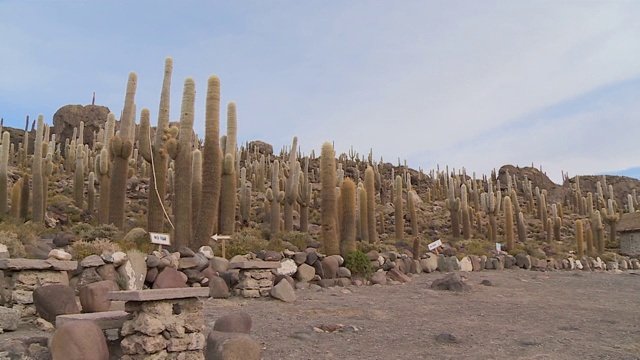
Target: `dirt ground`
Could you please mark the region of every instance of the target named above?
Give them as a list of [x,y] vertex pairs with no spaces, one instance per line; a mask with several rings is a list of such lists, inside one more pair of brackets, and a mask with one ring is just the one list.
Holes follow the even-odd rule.
[[[432,280],[445,276],[441,273],[414,275],[411,284],[296,290],[297,299],[293,304],[271,299],[248,299],[233,297],[227,300],[205,299],[206,326],[210,329],[218,316],[237,311],[245,311],[252,316],[253,324],[251,335],[262,345],[262,359],[369,359],[537,359],[640,359],[640,272],[587,272],[573,271],[539,272],[518,270],[461,273],[472,286],[472,292],[462,293],[429,290]],[[50,336],[52,335],[22,327],[17,331],[0,335],[0,344],[12,338]],[[312,328],[324,325],[344,324],[342,330],[330,333],[317,333]],[[485,279],[490,280],[493,286],[479,285]]]
[[[471,292],[462,294],[445,291],[433,291],[428,288],[432,281],[445,275],[441,273],[415,275],[411,283],[400,285],[368,286],[315,290],[297,290],[297,300],[291,304],[269,299],[252,299],[206,300],[205,312],[211,327],[218,315],[241,310],[248,312],[253,318],[252,336],[262,344],[262,359],[489,359],[496,358],[531,359],[640,359],[640,275],[633,272],[616,273],[567,271],[539,272],[519,270],[462,273],[473,287]],[[323,324],[343,324],[343,330],[331,333],[317,333],[312,328]],[[491,280],[493,286],[479,285],[485,279]]]

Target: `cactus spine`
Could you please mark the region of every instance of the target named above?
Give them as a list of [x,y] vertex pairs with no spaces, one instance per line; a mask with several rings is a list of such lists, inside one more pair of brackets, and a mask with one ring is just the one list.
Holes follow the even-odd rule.
[[135,122],[134,101],[137,84],[137,74],[132,72],[129,75],[126,92],[123,114],[121,120],[119,134],[112,138],[110,144],[111,154],[113,161],[111,169],[111,173],[109,211],[109,223],[113,224],[120,229],[124,228],[126,185],[128,175],[129,163],[129,159],[133,151],[133,144],[130,139],[131,133],[135,132]]
[[338,233],[337,235],[336,221],[337,213],[336,184],[337,174],[336,176],[335,153],[332,144],[326,141],[322,146],[321,153],[321,184],[322,188],[321,193],[321,209],[322,237],[325,251],[327,255],[334,255],[339,254]]
[[206,98],[205,121],[205,139],[203,151],[203,177],[202,194],[200,200],[200,210],[198,216],[195,234],[196,241],[199,246],[209,245],[210,237],[217,228],[220,201],[221,183],[221,175],[222,155],[220,145],[219,123],[220,111],[220,81],[218,77],[214,75],[209,77],[208,82]]
[[344,178],[341,188],[342,207],[340,225],[340,253],[344,258],[348,254],[356,250],[356,220],[356,186],[351,178]]

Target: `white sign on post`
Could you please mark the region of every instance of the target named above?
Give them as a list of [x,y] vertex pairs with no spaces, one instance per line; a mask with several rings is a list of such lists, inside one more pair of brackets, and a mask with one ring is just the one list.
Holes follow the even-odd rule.
[[496,243],[495,246],[496,246],[496,250],[497,252],[501,252],[501,247],[502,247],[501,243]]
[[428,249],[431,251],[443,245],[440,239],[437,240],[429,244],[428,245]]
[[172,243],[170,243],[170,238],[169,234],[157,233],[150,232],[149,234],[151,239],[151,243],[159,245],[164,245],[168,246]]
[[231,236],[226,235],[222,235],[214,234],[214,235],[210,237],[215,241],[222,240],[226,240],[231,239]]

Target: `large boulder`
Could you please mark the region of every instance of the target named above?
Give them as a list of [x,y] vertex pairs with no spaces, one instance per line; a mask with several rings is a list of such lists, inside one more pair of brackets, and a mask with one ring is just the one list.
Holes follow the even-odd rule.
[[[71,139],[75,128],[80,126],[80,122],[84,122],[84,128],[83,135],[84,143],[92,147],[94,143],[94,132],[98,132],[106,123],[108,115],[110,111],[108,107],[95,105],[65,105],[56,111],[53,117],[53,132],[56,136],[56,142],[64,144],[67,139]],[[61,149],[64,155],[64,146]]]
[[97,324],[92,321],[83,320],[66,322],[58,327],[51,340],[50,349],[52,360],[83,360],[87,359],[104,360],[109,360],[109,353],[106,339],[102,330]]
[[248,335],[243,333],[238,333],[222,332],[213,330],[208,334],[205,356],[205,360],[260,360],[260,344]]
[[214,331],[226,332],[239,333],[244,333],[249,334],[251,329],[252,323],[251,317],[248,313],[244,312],[236,312],[220,316],[215,322],[213,328]]
[[75,314],[80,312],[77,304],[75,300],[75,291],[72,287],[65,285],[49,285],[36,288],[33,292],[33,299],[36,310],[39,316],[44,319],[53,324],[55,324],[57,315],[68,314]]

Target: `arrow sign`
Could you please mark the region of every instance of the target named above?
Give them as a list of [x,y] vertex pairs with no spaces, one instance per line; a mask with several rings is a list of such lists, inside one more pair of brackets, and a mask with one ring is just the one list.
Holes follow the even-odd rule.
[[231,236],[226,235],[222,235],[214,234],[214,235],[210,237],[215,241],[222,240],[227,240],[231,238]]

